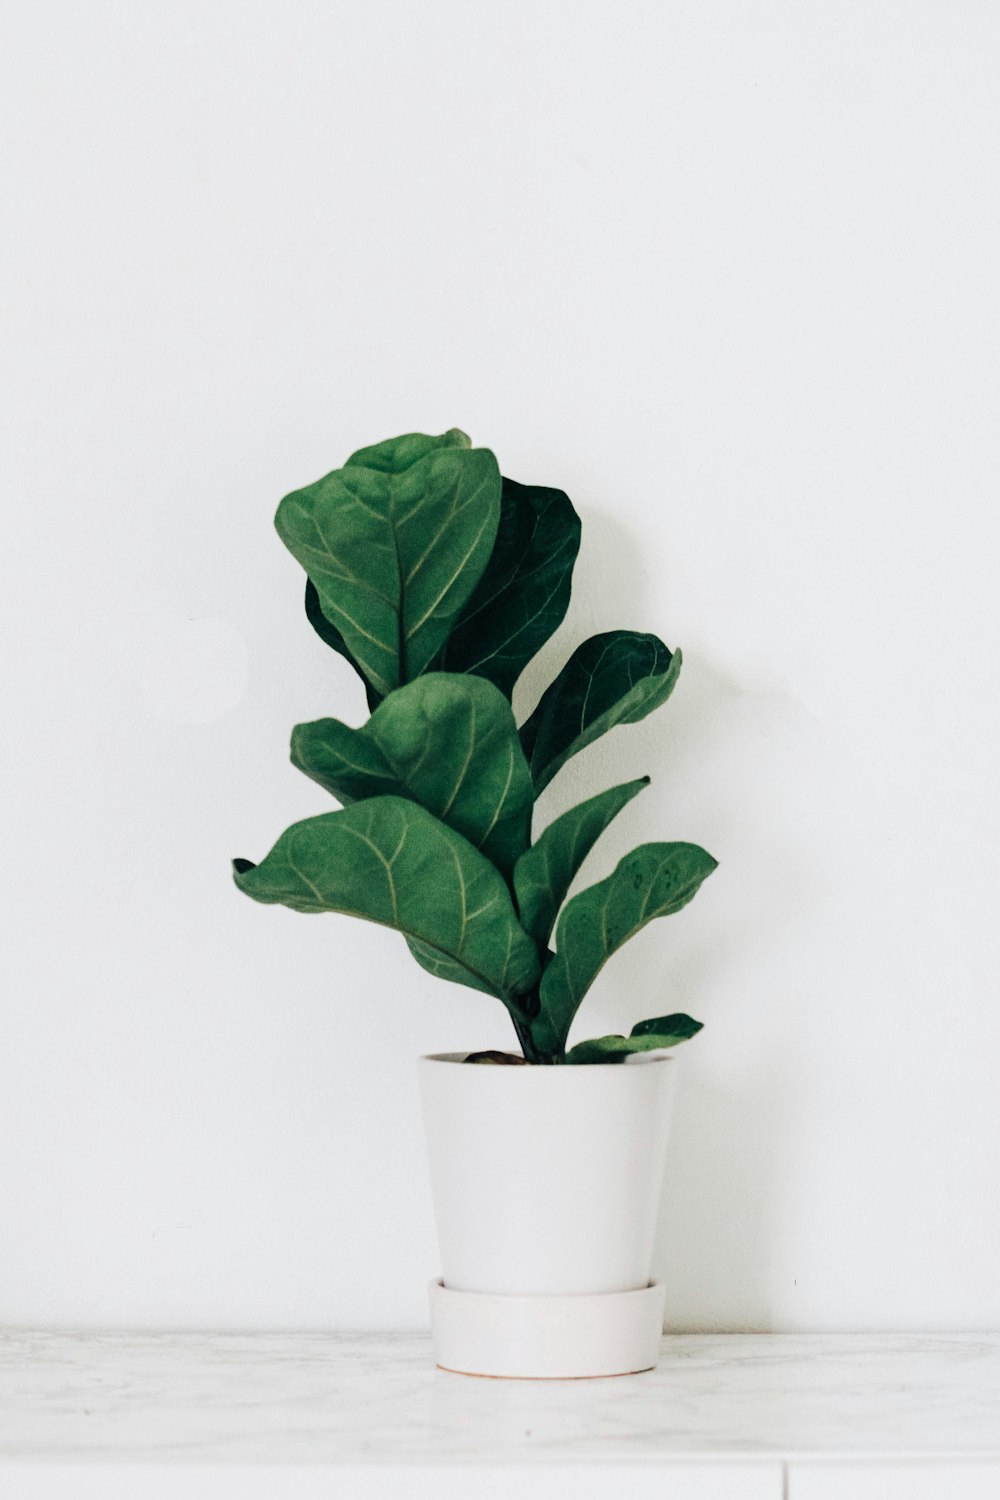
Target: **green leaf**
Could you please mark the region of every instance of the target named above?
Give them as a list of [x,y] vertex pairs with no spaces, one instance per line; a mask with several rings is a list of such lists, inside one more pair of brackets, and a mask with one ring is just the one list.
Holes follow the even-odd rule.
[[435,977],[450,982],[459,983],[491,995],[495,992],[489,985],[467,971],[459,961],[451,958],[428,944],[408,936],[406,940],[411,954],[420,966]]
[[599,836],[623,807],[650,782],[647,776],[611,788],[573,807],[549,824],[532,846],[519,857],[514,870],[514,885],[521,923],[542,950],[547,946],[558,911],[574,878]]
[[716,868],[717,862],[699,846],[685,843],[652,843],[641,846],[624,857],[610,876],[573,897],[564,907],[556,929],[557,951],[544,972],[539,989],[540,1013],[531,1023],[532,1036],[540,1050],[561,1052],[577,1009],[592,982],[610,956],[650,920],[677,912],[693,898],[705,878]]
[[472,446],[469,437],[457,428],[438,436],[415,433],[398,436],[358,450],[347,459],[345,467],[365,467],[391,474],[401,473],[433,451],[451,448],[468,449]]
[[373,711],[383,699],[366,679],[362,670],[348,648],[340,631],[323,614],[320,606],[319,597],[313,584],[307,578],[305,594],[305,610],[307,618],[319,637],[330,647],[344,657],[359,675],[364,683],[369,710]]
[[672,1038],[677,1041],[689,1039],[703,1029],[703,1023],[697,1021],[683,1013],[677,1013],[664,1017],[649,1018],[638,1023],[633,1027],[630,1035],[631,1039],[646,1038]]
[[492,864],[463,838],[416,803],[392,796],[378,797],[297,823],[285,831],[259,866],[244,860],[234,861],[234,879],[239,888],[259,902],[285,905],[302,912],[344,912],[391,928],[444,956],[450,963],[449,977],[496,996],[515,1010],[517,997],[532,989],[540,966],[536,949],[518,924],[507,886]]
[[359,730],[331,718],[295,726],[290,755],[294,764],[345,804],[382,794],[410,797],[462,834],[507,875],[529,841],[534,792],[510,705],[498,688],[482,678],[431,672],[391,693]]
[[654,635],[625,631],[612,631],[592,637],[577,648],[521,729],[522,744],[530,765],[537,796],[568,759],[618,724],[638,722],[666,700],[674,688],[682,662],[680,650],[673,653]]
[[630,1036],[609,1035],[577,1044],[566,1053],[565,1062],[569,1064],[583,1064],[624,1062],[628,1055],[648,1051],[670,1048],[694,1036],[703,1027],[701,1023],[684,1014],[673,1015],[647,1020],[634,1027]]
[[[364,676],[380,696],[419,676],[433,661],[489,562],[499,521],[501,481],[495,458],[489,450],[447,446],[446,439],[427,439],[414,434],[360,453],[347,466],[282,499],[274,521],[280,536],[314,583],[323,616],[336,627]],[[430,449],[410,462],[411,450],[429,442]],[[362,455],[382,466],[373,468],[357,461]]]
[[569,604],[572,574],[580,542],[580,521],[567,495],[559,489],[525,485],[503,478],[499,529],[488,565],[435,663],[441,670],[477,674],[487,678],[509,697],[521,671],[562,622]]

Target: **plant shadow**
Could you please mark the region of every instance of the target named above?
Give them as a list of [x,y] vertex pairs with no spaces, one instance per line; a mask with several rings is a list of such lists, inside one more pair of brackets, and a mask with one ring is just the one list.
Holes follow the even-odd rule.
[[783,1184],[788,1176],[794,1102],[781,1058],[772,1056],[765,1065],[724,1086],[694,1069],[681,1083],[680,1107],[675,1113],[657,1231],[653,1276],[666,1287],[665,1327],[668,1332],[769,1332],[782,1320],[776,1314],[778,1299],[788,1299],[776,1261]]

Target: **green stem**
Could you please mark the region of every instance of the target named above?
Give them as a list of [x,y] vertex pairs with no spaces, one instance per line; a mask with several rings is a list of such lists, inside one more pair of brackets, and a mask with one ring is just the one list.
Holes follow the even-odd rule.
[[[555,1065],[563,1061],[563,1057],[540,1049],[536,1044],[532,1034],[530,1020],[525,1016],[519,1016],[511,1009],[511,1016],[522,1052],[527,1062],[536,1065]],[[521,1003],[530,1000],[531,996],[524,996]]]

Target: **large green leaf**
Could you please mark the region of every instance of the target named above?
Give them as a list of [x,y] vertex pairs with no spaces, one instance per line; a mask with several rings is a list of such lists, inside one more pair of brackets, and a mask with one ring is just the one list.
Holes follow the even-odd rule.
[[465,985],[489,994],[495,994],[489,985],[469,973],[458,960],[452,958],[426,943],[408,936],[407,944],[411,954],[422,968],[437,978]]
[[365,467],[392,474],[401,473],[433,451],[452,448],[467,449],[472,446],[469,437],[459,429],[454,428],[441,435],[430,435],[419,433],[411,433],[388,439],[355,451],[346,462],[345,467]]
[[393,442],[399,445],[437,444],[405,466],[383,453],[380,468],[357,461],[363,455],[372,463],[372,450],[363,450],[349,465],[282,499],[275,520],[279,535],[306,571],[316,589],[323,616],[336,627],[367,681],[382,695],[420,675],[434,659],[484,571],[493,548],[499,520],[501,481],[495,458],[489,450],[442,445],[443,441],[411,435]]
[[580,544],[580,521],[567,495],[559,489],[521,485],[504,477],[499,528],[490,561],[435,663],[441,670],[478,674],[494,682],[509,698],[520,672],[560,625],[569,604],[573,568]]
[[643,1052],[670,1048],[692,1037],[701,1030],[703,1024],[681,1013],[668,1016],[649,1019],[634,1027],[629,1037],[613,1034],[579,1043],[566,1053],[565,1062],[571,1064],[622,1063],[630,1055]]
[[514,886],[521,923],[542,950],[547,946],[558,911],[575,876],[599,836],[622,808],[650,782],[647,776],[611,788],[569,809],[546,827],[534,844],[519,857],[514,870]]
[[700,847],[685,843],[652,843],[641,846],[624,857],[610,876],[576,895],[563,908],[556,930],[557,951],[544,972],[539,989],[540,1011],[531,1024],[532,1037],[542,1051],[562,1052],[573,1019],[586,992],[608,958],[650,920],[677,912],[693,898],[704,879],[716,868],[717,862]]
[[305,594],[305,611],[308,620],[319,637],[331,648],[345,658],[358,674],[364,683],[369,710],[373,711],[382,700],[382,696],[372,687],[365,677],[361,668],[348,648],[340,631],[323,615],[317,591],[311,581],[307,578]]
[[522,743],[531,768],[537,794],[541,792],[566,761],[617,724],[637,722],[667,700],[676,682],[682,662],[680,650],[672,653],[655,635],[626,631],[611,631],[588,639],[574,652],[520,731]]
[[359,730],[330,718],[296,726],[291,737],[292,763],[346,804],[384,793],[410,797],[461,833],[507,875],[529,842],[534,791],[509,702],[493,684],[482,678],[430,672],[390,694]]
[[309,913],[331,911],[351,914],[394,929],[443,955],[453,967],[448,976],[496,996],[515,1009],[517,997],[531,989],[540,970],[536,948],[518,924],[507,886],[493,865],[458,834],[414,802],[392,796],[373,798],[341,810],[308,819],[289,827],[258,866],[244,860],[234,861],[234,878],[239,888],[256,900]]

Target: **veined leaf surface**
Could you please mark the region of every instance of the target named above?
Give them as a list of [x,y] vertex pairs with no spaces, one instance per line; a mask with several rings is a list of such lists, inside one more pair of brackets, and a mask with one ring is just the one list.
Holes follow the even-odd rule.
[[460,962],[428,944],[412,937],[407,937],[407,945],[411,954],[418,964],[434,977],[450,982],[458,983],[493,995],[493,990],[477,976],[470,973]]
[[534,790],[510,705],[499,689],[483,678],[430,672],[389,695],[359,730],[331,718],[296,726],[290,751],[294,764],[345,804],[384,794],[410,797],[462,834],[507,875],[529,842]]
[[[460,429],[453,429],[443,435],[405,434],[356,451],[347,461],[345,467],[358,466],[370,468],[393,474],[400,473],[438,448],[470,448],[470,439]],[[369,710],[373,711],[383,697],[368,681],[361,667],[349,649],[340,630],[323,614],[315,584],[307,578],[305,600],[305,609],[308,620],[322,640],[351,664],[364,681]]]
[[516,998],[530,989],[538,975],[539,959],[534,945],[518,924],[507,886],[496,868],[466,840],[415,802],[391,796],[378,797],[291,825],[260,864],[234,860],[234,879],[239,888],[256,900],[308,913],[334,911],[356,916],[394,929],[444,956],[471,987],[491,993],[516,1008]]
[[618,724],[635,723],[668,699],[679,675],[682,660],[680,651],[672,652],[654,635],[627,631],[612,631],[589,638],[574,652],[521,729],[522,744],[532,772],[537,796],[568,759]]
[[650,920],[677,912],[691,900],[706,877],[716,868],[717,862],[699,846],[685,843],[652,843],[642,845],[623,858],[610,876],[574,896],[564,907],[555,930],[557,950],[542,976],[539,991],[541,1010],[531,1024],[532,1036],[543,1051],[562,1051],[573,1019],[586,992],[609,957]]
[[521,923],[542,950],[547,946],[557,914],[573,880],[599,836],[622,808],[650,782],[648,776],[610,788],[569,809],[545,828],[533,845],[518,858],[514,871],[514,885]]
[[[367,681],[382,696],[425,671],[440,649],[489,561],[499,521],[501,482],[495,458],[489,450],[450,446],[443,441],[410,435],[396,444],[437,444],[401,468],[401,458],[365,449],[343,468],[283,498],[274,520],[280,537],[305,569],[316,589],[322,615],[336,627]],[[373,467],[357,461],[362,456],[382,467]]]
[[569,603],[573,568],[580,544],[580,521],[567,495],[559,489],[525,485],[503,478],[499,528],[489,563],[439,655],[436,666],[450,672],[473,673],[489,679],[509,698],[519,674],[561,623]]
[[456,427],[441,435],[430,435],[419,433],[406,434],[391,438],[355,451],[346,462],[345,467],[365,467],[392,474],[399,474],[434,451],[451,448],[468,449],[472,446],[469,437]]

